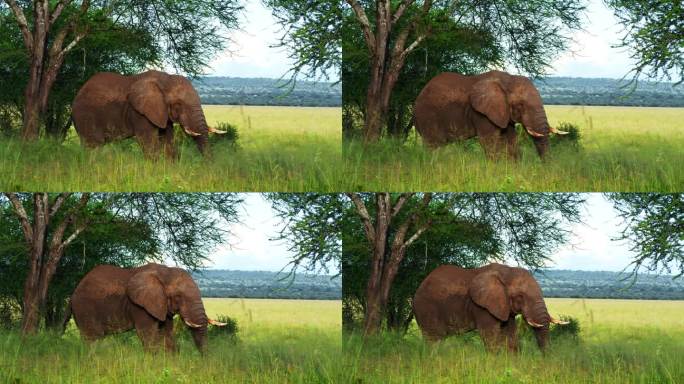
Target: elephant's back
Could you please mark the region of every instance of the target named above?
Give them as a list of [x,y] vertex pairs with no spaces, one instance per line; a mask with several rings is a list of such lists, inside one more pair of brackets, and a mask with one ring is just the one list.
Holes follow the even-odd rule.
[[125,294],[125,285],[131,275],[131,271],[129,270],[109,265],[99,265],[94,268],[84,276],[77,286],[74,292],[74,299],[77,300],[81,298],[86,299],[96,299],[111,295],[121,295]]
[[130,85],[131,80],[129,77],[110,72],[101,72],[92,76],[79,90],[74,100],[73,108],[77,110],[79,105],[83,105],[90,107],[104,106],[113,102],[121,102],[125,101],[127,90]]
[[472,84],[472,78],[469,76],[465,76],[457,73],[445,72],[436,76],[429,81],[422,90],[416,100],[416,109],[428,108],[432,109],[457,102],[468,102],[468,97],[467,93]]

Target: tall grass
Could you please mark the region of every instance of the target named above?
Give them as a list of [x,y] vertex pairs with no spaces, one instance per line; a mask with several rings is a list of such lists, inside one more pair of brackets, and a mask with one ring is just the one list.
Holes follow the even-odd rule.
[[176,338],[181,349],[178,354],[144,353],[134,332],[108,337],[88,346],[82,342],[75,327],[71,326],[63,337],[44,333],[23,339],[14,332],[0,333],[0,382],[5,383],[302,383],[322,383],[339,382],[343,371],[338,363],[341,355],[340,316],[341,305],[339,301],[209,299],[206,303],[208,315],[214,317],[225,314],[237,319],[240,329],[238,341],[228,337],[215,336],[209,339],[207,355],[201,357],[189,338]]
[[249,191],[334,191],[341,176],[341,110],[337,108],[204,106],[209,125],[226,122],[236,126],[240,138],[237,146],[218,137],[212,138],[212,159],[202,158],[194,144],[182,134],[177,135],[180,141],[178,162],[169,161],[162,156],[156,161],[145,159],[138,144],[133,139],[92,150],[84,150],[73,130],[65,143],[57,143],[47,140],[27,144],[16,140],[0,139],[0,190],[31,191],[37,190],[60,191]]
[[353,141],[345,144],[344,153],[346,161],[345,180],[348,187],[360,190],[386,190],[399,191],[412,190],[435,191],[648,191],[671,192],[680,191],[684,183],[684,154],[684,108],[587,107],[577,106],[547,106],[546,110],[551,124],[555,126],[564,121],[578,126],[582,136],[581,149],[560,145],[550,148],[547,162],[540,161],[528,137],[522,137],[521,142],[522,160],[516,163],[503,159],[496,161],[487,161],[477,141],[453,144],[433,151],[425,149],[419,137],[412,137],[407,144],[388,141],[367,147]]
[[412,327],[407,336],[384,335],[363,343],[357,335],[345,339],[344,350],[351,360],[346,382],[381,383],[637,383],[684,383],[684,365],[680,364],[684,351],[683,302],[623,300],[598,300],[546,299],[551,314],[564,314],[579,318],[582,325],[580,342],[567,339],[552,339],[550,348],[546,354],[541,354],[531,338],[522,338],[520,354],[486,354],[477,333],[451,338],[432,346],[425,345],[416,327]]

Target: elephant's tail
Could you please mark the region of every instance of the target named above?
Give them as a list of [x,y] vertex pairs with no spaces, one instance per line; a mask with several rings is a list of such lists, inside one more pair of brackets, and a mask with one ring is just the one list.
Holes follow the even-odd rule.
[[68,301],[65,311],[63,320],[61,326],[61,330],[60,334],[63,335],[69,322],[71,319],[72,315],[71,298]]

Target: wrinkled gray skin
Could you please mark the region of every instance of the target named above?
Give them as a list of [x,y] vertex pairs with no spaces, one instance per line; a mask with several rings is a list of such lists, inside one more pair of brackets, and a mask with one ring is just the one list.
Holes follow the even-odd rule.
[[126,269],[108,265],[101,265],[94,268],[80,281],[71,298],[70,305],[71,312],[83,338],[87,341],[92,341],[114,333],[135,329],[146,350],[157,350],[162,343],[168,352],[175,352],[177,348],[173,335],[173,316],[179,313],[191,331],[196,347],[202,352],[206,350],[207,327],[210,321],[205,312],[199,290],[192,278],[185,270],[156,264],[148,264],[138,268]]
[[429,81],[416,99],[414,112],[415,126],[427,146],[434,148],[453,142],[477,137],[489,158],[497,158],[505,149],[509,158],[518,159],[520,155],[517,143],[515,123],[521,123],[533,141],[539,155],[542,159],[548,150],[550,132],[562,133],[549,126],[540,94],[532,82],[527,77],[511,75],[500,71],[491,71],[479,75],[466,76],[455,73],[441,73]]
[[512,352],[518,351],[517,326],[515,320],[516,315],[521,314],[534,331],[539,348],[544,350],[548,344],[549,323],[565,323],[554,319],[549,315],[540,287],[534,278],[527,270],[494,263],[481,268],[466,269],[448,265],[440,266],[430,273],[420,285],[414,297],[413,306],[415,317],[425,339],[431,342],[437,341],[451,335],[477,330],[488,350],[496,350],[505,345]]
[[216,132],[208,126],[202,110],[199,96],[189,80],[183,76],[173,75],[158,71],[149,71],[133,76],[125,76],[108,72],[97,73],[83,85],[76,96],[72,106],[72,116],[77,133],[86,147],[97,147],[111,142],[135,136],[147,157],[155,157],[163,147],[167,157],[175,158],[176,154],[174,140],[173,123],[179,123],[187,134],[193,138],[201,154],[208,154],[208,132]]

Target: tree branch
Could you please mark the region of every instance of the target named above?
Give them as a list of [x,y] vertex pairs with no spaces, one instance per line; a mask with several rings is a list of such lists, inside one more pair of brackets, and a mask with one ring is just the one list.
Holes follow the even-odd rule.
[[33,230],[29,221],[28,216],[19,197],[14,193],[5,193],[5,194],[11,202],[14,208],[14,212],[19,218],[20,224],[21,224],[25,239],[27,243],[31,244],[33,240]]
[[363,201],[360,196],[356,193],[347,193],[347,196],[352,200],[356,207],[357,212],[361,218],[363,223],[366,234],[370,243],[374,243],[376,234],[369,214]]
[[52,27],[56,21],[60,16],[64,8],[69,5],[72,1],[73,0],[60,0],[55,7],[55,8],[52,13],[49,22],[49,26],[48,28]]
[[71,194],[72,193],[66,192],[64,192],[59,195],[56,199],[50,210],[49,217],[51,218],[58,212],[62,205]]
[[398,7],[394,14],[392,18],[392,25],[396,24],[398,21],[403,15],[405,11],[410,5],[414,3],[414,0],[404,0]]
[[352,8],[356,16],[357,21],[361,24],[362,30],[369,50],[372,55],[375,50],[376,43],[374,35],[371,29],[370,23],[366,14],[362,6],[355,0],[346,0],[347,2]]
[[9,5],[13,12],[16,20],[21,30],[24,41],[25,46],[27,50],[31,53],[33,49],[33,35],[29,29],[27,21],[25,16],[21,8],[16,2],[15,0],[4,0]]
[[391,218],[392,217],[393,219],[399,212],[402,208],[403,206],[410,197],[414,195],[414,193],[403,193],[398,199],[392,210]]

